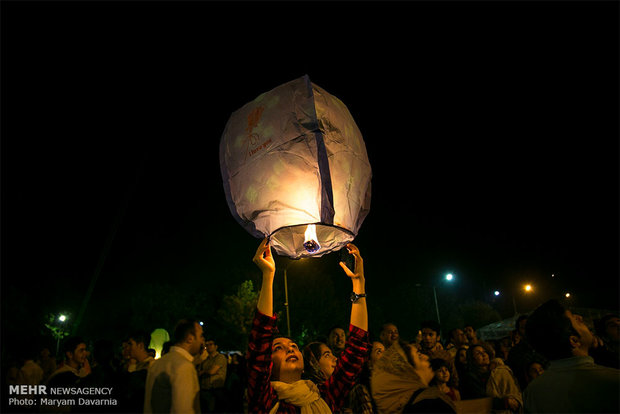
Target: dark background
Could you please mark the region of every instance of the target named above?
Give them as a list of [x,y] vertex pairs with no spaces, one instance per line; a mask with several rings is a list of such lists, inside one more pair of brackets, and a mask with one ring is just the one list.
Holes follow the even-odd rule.
[[[21,333],[40,334],[46,313],[70,312],[74,321],[94,279],[93,289],[78,332],[89,337],[118,337],[132,327],[167,327],[181,316],[200,316],[217,332],[216,314],[223,296],[232,294],[243,280],[261,281],[251,259],[258,243],[235,222],[225,202],[218,159],[219,138],[231,113],[260,94],[303,75],[346,103],[364,136],[373,173],[371,210],[355,241],[365,260],[372,333],[387,320],[396,321],[405,335],[412,335],[420,318],[434,318],[431,286],[436,284],[441,309],[472,301],[488,302],[503,318],[513,315],[513,300],[522,313],[549,298],[571,292],[571,306],[618,310],[618,4],[614,2],[260,3],[189,3],[2,2],[2,344],[10,344]],[[320,327],[348,323],[350,285],[337,265],[339,253],[289,268],[289,289],[293,330],[303,330],[304,318],[322,318]],[[276,280],[276,310],[282,310],[282,284]],[[450,287],[440,280],[449,270],[457,277]],[[525,296],[520,286],[532,282],[536,291]],[[491,292],[497,288],[503,295],[494,299]]]

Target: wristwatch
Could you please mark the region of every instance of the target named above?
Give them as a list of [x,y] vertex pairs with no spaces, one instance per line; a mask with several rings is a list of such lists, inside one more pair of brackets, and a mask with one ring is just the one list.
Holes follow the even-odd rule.
[[352,292],[350,298],[352,303],[356,303],[360,298],[363,298],[367,296],[365,293],[359,294]]

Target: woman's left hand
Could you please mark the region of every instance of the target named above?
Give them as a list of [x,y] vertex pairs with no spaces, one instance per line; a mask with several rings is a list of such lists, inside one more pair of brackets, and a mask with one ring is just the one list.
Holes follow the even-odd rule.
[[350,254],[354,256],[355,261],[354,272],[349,269],[343,261],[339,263],[345,272],[345,274],[353,280],[364,280],[364,275],[363,260],[361,256],[358,248],[354,244],[350,243],[345,247]]

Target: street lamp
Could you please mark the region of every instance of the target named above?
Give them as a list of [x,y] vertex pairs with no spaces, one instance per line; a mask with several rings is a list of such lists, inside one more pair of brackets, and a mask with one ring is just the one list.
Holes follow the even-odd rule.
[[[65,329],[60,329],[57,335],[57,340],[56,355],[58,355],[59,349],[60,338],[63,336],[64,330]],[[63,314],[60,314],[58,318],[58,321],[62,323],[63,323],[67,320],[67,316]]]
[[284,305],[286,310],[287,324],[287,329],[288,337],[291,337],[290,321],[289,304],[288,294],[287,271],[289,266],[293,263],[300,263],[304,259],[298,259],[294,260],[290,258],[284,268],[284,277],[285,297],[285,301]]
[[[437,320],[440,326],[441,326],[440,315],[438,306],[438,302],[435,283],[433,286],[434,302],[436,310]],[[454,279],[454,275],[450,273],[449,273],[445,275],[445,280],[451,283]]]

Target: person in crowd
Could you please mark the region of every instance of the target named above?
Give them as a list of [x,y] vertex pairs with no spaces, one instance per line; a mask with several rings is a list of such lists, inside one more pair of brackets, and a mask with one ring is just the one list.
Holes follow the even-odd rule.
[[400,337],[399,332],[397,327],[394,323],[388,322],[383,325],[380,335],[380,339],[386,349],[390,347],[394,343],[398,341]]
[[331,350],[334,356],[338,358],[344,349],[346,341],[346,335],[344,329],[338,326],[333,326],[330,330],[328,334],[327,341],[327,345]]
[[197,366],[200,385],[200,391],[201,407],[204,413],[221,412],[225,404],[225,385],[227,373],[228,362],[226,356],[219,352],[217,343],[213,337],[208,337],[205,342],[207,357]]
[[[48,388],[81,388],[87,386],[90,381],[91,370],[86,343],[81,337],[74,336],[66,339],[63,344],[62,348],[65,358],[64,362],[49,378],[46,384]],[[55,404],[51,405],[41,406],[41,412],[70,412],[77,408],[70,405],[70,401],[63,395],[55,395],[49,394],[48,398],[55,400]]]
[[506,336],[498,340],[493,343],[496,356],[500,358],[505,362],[508,358],[509,353],[512,346],[512,340],[510,336]]
[[[118,364],[115,360],[115,347],[112,341],[104,338],[96,340],[93,345],[91,370],[91,374],[87,376],[82,384],[84,388],[91,388],[110,387],[111,389],[109,397],[117,401],[118,406],[85,406],[79,407],[82,411],[90,413],[101,413],[120,412],[124,413],[131,412],[137,412],[125,409],[122,393],[123,389],[120,375],[118,371]],[[138,407],[138,412],[142,411],[141,403]],[[142,403],[144,394],[142,391],[141,401]]]
[[173,335],[172,345],[167,353],[149,366],[145,386],[144,413],[171,413],[194,414],[200,413],[199,393],[200,389],[197,372],[193,364],[194,356],[198,355],[204,347],[203,330],[198,321],[191,319],[183,319],[176,324]]
[[123,374],[123,393],[122,402],[125,409],[129,412],[141,412],[143,408],[146,382],[149,367],[156,361],[149,355],[147,351],[150,340],[150,334],[144,331],[138,330],[130,334],[125,342],[129,345],[129,352],[130,358],[136,360],[135,370]]
[[227,401],[225,412],[228,413],[244,413],[244,395],[247,384],[245,357],[239,352],[237,351],[230,354],[230,359],[227,370],[225,387],[227,394],[226,403]]
[[[468,346],[461,346],[457,351],[454,361],[454,365],[459,379],[464,377],[466,373],[467,369],[467,352]],[[457,387],[460,391],[460,380]]]
[[123,372],[132,372],[135,370],[137,361],[131,357],[130,350],[130,345],[127,341],[123,341],[121,350],[122,364],[122,368],[121,368]]
[[365,278],[363,268],[363,261],[357,246],[348,243],[345,248],[356,258],[353,272],[341,261],[340,265],[351,280],[353,288],[349,336],[344,350],[329,378],[318,385],[310,380],[302,379],[305,361],[296,343],[289,338],[277,336],[276,318],[273,309],[273,282],[276,268],[268,238],[264,239],[259,246],[253,260],[262,272],[262,283],[250,337],[247,355],[248,371],[248,412],[288,413],[297,412],[339,412],[344,404],[347,394],[355,384],[368,354],[368,319],[365,295]]
[[[500,413],[521,412],[523,407],[523,402],[521,390],[516,379],[513,374],[512,370],[505,364],[502,358],[497,357],[491,360],[489,365],[490,373],[486,386],[486,395],[498,402],[495,407],[495,412]],[[504,406],[502,410],[501,407],[502,402]]]
[[349,396],[349,407],[353,413],[370,414],[377,413],[377,409],[372,397],[370,380],[373,367],[377,360],[380,359],[385,349],[385,347],[382,342],[374,341],[371,348],[370,357],[364,365],[357,384],[352,389]]
[[331,376],[335,369],[337,364],[337,359],[333,354],[331,348],[324,343],[320,342],[311,342],[303,348],[302,354],[304,362],[304,373],[301,378],[312,380],[311,381],[318,385],[323,383]]
[[53,373],[48,380],[47,385],[51,387],[66,387],[80,384],[91,372],[90,363],[87,358],[88,354],[85,341],[80,337],[74,337],[67,338],[63,345],[63,351],[65,358],[64,364]]
[[[527,383],[528,384],[536,378],[544,373],[545,368],[544,370],[543,362],[535,360],[533,360],[527,365],[526,372],[526,377]],[[527,389],[527,384],[526,386]]]
[[450,368],[446,360],[441,358],[435,358],[430,360],[431,367],[434,373],[434,377],[431,381],[430,385],[435,386],[442,392],[448,395],[452,401],[457,401],[461,400],[460,393],[451,380]]
[[463,329],[469,345],[474,345],[479,344],[483,341],[477,338],[477,333],[473,326],[471,325],[465,325]]
[[148,355],[152,357],[154,360],[156,356],[156,350],[153,348],[148,348],[147,351]]
[[418,330],[415,337],[414,342],[413,340],[410,344],[416,347],[417,350],[421,349],[422,335],[422,331],[420,330]]
[[448,333],[449,339],[446,345],[445,349],[450,352],[453,359],[455,359],[457,351],[460,347],[468,345],[468,341],[466,336],[463,330],[459,328],[454,328]]
[[526,337],[533,347],[551,362],[544,373],[533,380],[524,391],[524,399],[525,411],[529,413],[620,413],[620,370],[595,364],[589,353],[595,339],[580,315],[574,314],[563,306],[558,300],[552,299],[539,306],[529,317],[526,327]]
[[608,314],[595,321],[594,325],[596,334],[600,339],[600,343],[591,350],[591,355],[597,364],[614,368],[620,368],[620,318],[615,314]]
[[[520,409],[521,405],[518,399],[512,393],[517,386],[515,380],[514,384],[507,384],[509,380],[504,374],[506,370],[493,373],[494,368],[491,364],[491,360],[489,348],[479,344],[469,346],[467,353],[467,370],[463,378],[461,378],[461,393],[462,399],[473,399],[489,397],[493,397],[492,408],[497,411],[511,411],[516,412]],[[495,374],[494,379],[489,383],[492,373]],[[496,359],[495,364],[499,363]]]
[[440,358],[445,360],[448,365],[453,384],[458,388],[458,373],[454,365],[454,359],[449,351],[444,350],[440,340],[440,325],[435,321],[430,320],[421,322],[420,329],[422,333],[422,338],[420,352],[426,355],[431,359]]
[[402,341],[397,341],[390,346],[374,364],[371,376],[371,392],[377,408],[378,413],[394,414],[407,413],[455,413],[456,409],[450,397],[435,387],[428,387],[434,376],[427,355],[423,354],[414,346]]
[[37,362],[43,370],[43,378],[41,383],[45,383],[52,373],[56,371],[57,367],[56,358],[52,357],[49,349],[46,347],[41,349],[39,356],[39,358]]
[[34,361],[37,353],[35,349],[34,350],[30,344],[22,346],[23,358],[23,363],[20,369],[20,383],[23,385],[37,385],[41,384],[44,376],[44,372],[42,368]]
[[505,362],[512,370],[518,381],[521,390],[524,390],[528,384],[527,373],[527,368],[531,361],[539,361],[544,368],[548,363],[545,357],[536,352],[529,342],[527,338],[526,328],[528,319],[528,315],[523,314],[518,317],[515,324],[517,333],[517,335],[520,339],[517,343],[513,345],[508,354],[508,356]]

